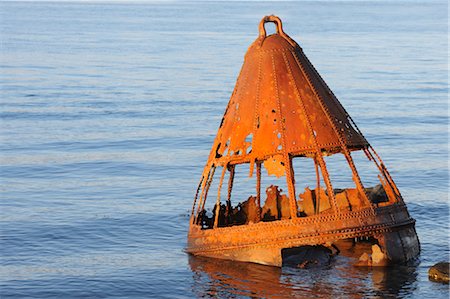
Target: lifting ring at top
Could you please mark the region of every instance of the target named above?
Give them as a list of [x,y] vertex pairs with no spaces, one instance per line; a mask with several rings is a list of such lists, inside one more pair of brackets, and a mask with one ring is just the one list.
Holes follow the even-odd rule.
[[291,46],[295,47],[299,47],[296,42],[291,39],[283,30],[282,23],[281,19],[277,16],[273,15],[271,15],[263,17],[259,24],[259,36],[260,42],[259,46],[261,47],[267,35],[265,27],[265,24],[271,22],[275,24],[276,28],[276,34],[278,34],[286,40]]
[[277,34],[284,36],[286,35],[283,30],[282,26],[282,22],[280,18],[274,15],[269,15],[271,16],[266,16],[260,21],[259,28],[259,33],[260,37],[265,38],[266,36],[265,23],[271,22],[275,23],[276,27]]

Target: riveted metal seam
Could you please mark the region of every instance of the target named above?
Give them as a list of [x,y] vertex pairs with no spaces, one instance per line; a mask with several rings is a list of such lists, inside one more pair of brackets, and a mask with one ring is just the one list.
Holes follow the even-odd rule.
[[287,182],[289,194],[290,207],[291,219],[297,218],[297,213],[298,209],[297,207],[295,191],[294,180],[292,176],[292,167],[291,160],[287,151],[286,144],[286,130],[284,122],[282,115],[282,109],[280,101],[278,83],[278,79],[276,74],[274,57],[272,53],[271,57],[272,61],[272,71],[274,83],[276,97],[277,103],[277,112],[279,121],[278,128],[281,135],[282,151],[285,169],[286,180]]
[[321,153],[319,145],[313,129],[305,106],[297,85],[294,79],[290,65],[285,54],[283,53],[284,62],[288,70],[288,73],[294,85],[297,100],[301,108],[307,124],[309,133],[313,139],[314,146],[316,151],[316,155],[319,161],[326,185],[329,190],[329,197],[331,197],[331,203],[334,211],[338,214],[340,213],[334,194],[332,184],[329,178],[329,175],[326,166],[325,162]]
[[[340,132],[337,128],[336,125],[330,115],[332,115],[326,106],[325,107],[324,101],[314,86],[310,77],[305,70],[297,55],[298,55],[297,51],[292,53],[299,67],[303,74],[307,79],[308,84],[316,96],[319,100],[319,103],[326,116],[332,127],[340,143],[345,156],[350,167],[353,173],[357,187],[363,195],[368,204],[372,208],[373,214],[376,211],[373,209],[373,205],[369,199],[365,191],[361,180],[354,164],[351,156],[344,141]],[[306,57],[304,57],[306,61],[308,61]]]
[[281,243],[289,240],[296,239],[301,243],[311,243],[310,239],[315,239],[317,244],[325,243],[331,239],[335,240],[363,236],[369,236],[380,233],[392,232],[404,227],[412,226],[415,222],[411,219],[400,223],[398,222],[392,222],[381,224],[376,224],[363,227],[355,227],[351,228],[330,230],[325,232],[321,231],[319,232],[302,234],[302,233],[293,236],[270,239],[270,241],[262,242],[260,240],[252,242],[248,242],[245,244],[240,244],[229,246],[199,246],[194,248],[190,248],[189,252],[206,252],[248,248],[273,247],[279,247]]

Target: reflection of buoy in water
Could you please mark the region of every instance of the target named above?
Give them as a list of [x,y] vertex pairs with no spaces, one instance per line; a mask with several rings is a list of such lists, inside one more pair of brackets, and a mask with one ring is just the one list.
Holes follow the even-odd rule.
[[[400,193],[382,160],[365,138],[352,119],[310,62],[299,45],[283,31],[281,20],[275,16],[267,16],[260,21],[259,36],[247,51],[240,74],[220,125],[198,187],[190,219],[187,251],[195,255],[281,266],[285,249],[320,245],[328,247],[341,240],[364,238],[373,240],[374,248],[370,257],[372,265],[388,262],[403,263],[416,257],[420,250],[413,220],[409,214]],[[365,186],[357,170],[354,158],[358,153],[368,160],[377,172],[372,183],[378,178],[379,185],[372,187]],[[334,188],[330,164],[337,158],[342,159],[337,175],[344,178],[344,168],[348,173],[346,178],[353,185],[343,189]],[[268,36],[264,27],[267,22],[276,24],[276,33]],[[306,180],[311,173],[311,181]]]

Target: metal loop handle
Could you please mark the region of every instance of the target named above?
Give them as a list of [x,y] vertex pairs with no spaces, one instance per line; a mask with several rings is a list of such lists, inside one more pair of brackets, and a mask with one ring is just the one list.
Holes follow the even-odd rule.
[[278,35],[279,34],[283,36],[285,36],[285,34],[282,27],[282,22],[280,18],[274,15],[269,15],[271,16],[266,16],[261,19],[259,26],[259,36],[263,38],[267,37],[266,36],[265,23],[271,22],[275,23],[276,27],[276,31]]

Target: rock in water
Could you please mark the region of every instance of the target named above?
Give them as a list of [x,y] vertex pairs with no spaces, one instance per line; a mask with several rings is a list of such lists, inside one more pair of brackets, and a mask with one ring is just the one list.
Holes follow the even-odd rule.
[[358,264],[357,262],[356,266],[371,266],[371,259],[370,255],[365,252],[364,252],[359,259]]
[[449,284],[449,272],[450,264],[447,262],[440,262],[429,268],[429,272],[428,270],[429,279],[432,281],[445,283]]
[[372,265],[375,266],[386,266],[387,264],[387,259],[385,254],[384,254],[379,246],[380,245],[374,244],[376,245],[372,245]]
[[356,266],[369,267],[380,267],[387,266],[388,264],[388,260],[386,256],[382,251],[379,245],[375,244],[371,247],[372,251],[371,255],[365,252],[361,255],[358,261],[355,265]]

